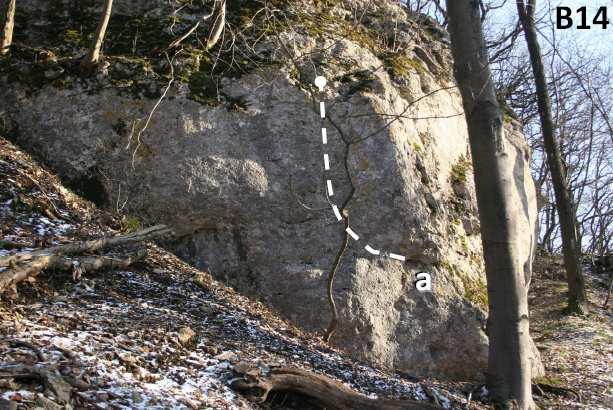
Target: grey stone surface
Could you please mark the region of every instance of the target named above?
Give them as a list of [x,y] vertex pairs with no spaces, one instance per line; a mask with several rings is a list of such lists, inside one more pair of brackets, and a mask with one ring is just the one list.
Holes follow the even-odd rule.
[[[359,242],[351,241],[341,263],[334,290],[342,322],[331,342],[372,363],[416,375],[469,379],[482,377],[487,361],[487,339],[483,331],[485,282],[469,156],[467,134],[460,97],[452,82],[429,71],[436,57],[402,78],[392,78],[374,53],[349,40],[317,42],[305,35],[284,33],[279,37],[292,46],[301,78],[312,81],[316,75],[305,55],[325,48],[328,64],[317,73],[328,77],[328,87],[321,97],[295,78],[293,67],[262,70],[222,82],[223,93],[244,103],[240,111],[202,105],[187,98],[185,86],[173,86],[140,136],[138,132],[156,101],[126,97],[111,88],[95,93],[82,92],[80,84],[68,90],[47,86],[30,96],[17,85],[3,86],[0,109],[16,128],[17,142],[39,155],[67,181],[99,181],[107,206],[148,221],[172,224],[183,237],[175,247],[180,255],[240,291],[258,297],[307,330],[323,331],[329,319],[325,288],[328,273],[342,240],[343,225],[336,221],[325,194],[325,175],[333,181],[335,193],[329,200],[340,205],[350,192],[350,177],[356,190],[347,207],[352,228],[361,236]],[[516,185],[526,194],[525,256],[529,260],[535,208],[534,189],[526,160],[518,161]],[[322,98],[328,103],[327,137],[332,171],[324,175],[318,99]],[[356,80],[341,81],[346,66],[369,71],[369,87],[355,91]],[[414,287],[415,273],[424,271],[432,274],[434,291],[420,294]],[[366,252],[364,245],[408,256],[406,264]],[[518,148],[518,159],[528,154],[522,136],[515,131],[507,135]],[[354,141],[366,137],[363,141],[351,145],[345,171],[343,138]],[[448,61],[439,61],[438,71],[452,70]]]

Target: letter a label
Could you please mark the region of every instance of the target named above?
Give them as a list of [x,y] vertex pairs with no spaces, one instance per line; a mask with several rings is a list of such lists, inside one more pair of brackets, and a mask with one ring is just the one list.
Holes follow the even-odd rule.
[[417,290],[421,292],[430,291],[432,290],[432,281],[431,276],[429,273],[421,272],[416,274],[417,280],[415,284]]

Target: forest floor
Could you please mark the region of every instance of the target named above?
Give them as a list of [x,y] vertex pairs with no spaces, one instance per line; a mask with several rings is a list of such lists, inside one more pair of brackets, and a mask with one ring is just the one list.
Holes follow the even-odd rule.
[[591,409],[613,409],[613,316],[611,308],[613,301],[609,301],[608,308],[604,309],[603,304],[607,296],[608,275],[603,273],[595,274],[586,266],[587,293],[589,300],[589,314],[585,316],[569,315],[565,314],[567,286],[561,258],[541,255],[536,259],[530,293],[531,334],[540,352],[547,374],[543,381],[549,385],[573,389],[565,395],[553,395],[545,392],[545,398],[535,395],[538,404],[545,408],[560,409],[582,408]]
[[[240,295],[186,264],[161,247],[150,243],[144,260],[126,270],[86,273],[76,280],[69,272],[46,272],[33,281],[19,285],[14,293],[6,293],[0,301],[0,409],[124,408],[299,409],[315,408],[303,397],[275,393],[263,404],[254,403],[232,389],[233,367],[240,362],[254,363],[264,372],[272,366],[291,365],[325,375],[371,397],[395,397],[437,403],[446,408],[487,408],[478,393],[485,390],[475,383],[447,383],[388,373],[354,361],[341,351],[330,348],[318,338],[303,333],[259,303]],[[542,408],[610,408],[611,396],[611,311],[595,307],[587,318],[562,316],[564,286],[554,259],[539,269],[533,280],[532,303],[532,332],[549,373],[546,384],[572,388],[580,397],[566,390],[536,391],[535,397]],[[0,245],[0,255],[84,239],[117,234],[131,226],[65,190],[58,179],[0,137]],[[591,282],[590,298],[600,305],[604,299],[602,286]],[[46,377],[15,373],[15,369],[34,369],[46,372]]]

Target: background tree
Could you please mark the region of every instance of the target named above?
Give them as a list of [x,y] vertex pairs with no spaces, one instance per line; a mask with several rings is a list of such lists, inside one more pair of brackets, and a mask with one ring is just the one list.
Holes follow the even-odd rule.
[[516,157],[508,154],[505,150],[514,149],[505,143],[502,114],[489,67],[488,55],[482,29],[481,12],[478,3],[471,0],[447,0],[447,9],[456,76],[463,98],[463,104],[468,126],[486,270],[489,301],[489,316],[488,320],[489,352],[487,383],[494,400],[510,408],[512,402],[520,409],[535,409],[531,393],[531,346],[527,297],[529,279],[517,245],[522,242],[517,226],[523,216],[518,214],[517,209],[523,209],[518,202],[518,189],[507,181],[513,180]]
[[517,8],[528,47],[536,89],[538,108],[548,166],[552,181],[561,232],[563,253],[568,285],[568,309],[573,312],[581,313],[585,311],[586,298],[584,281],[581,264],[581,250],[578,240],[575,210],[568,186],[567,177],[559,146],[555,136],[555,127],[552,115],[551,105],[544,66],[534,21],[534,16],[536,0],[532,0],[526,5],[523,0],[517,0]]
[[0,22],[2,22],[2,30],[0,33],[0,55],[4,55],[8,53],[12,42],[16,4],[16,0],[7,0],[0,2]]
[[85,58],[81,61],[81,66],[84,72],[91,72],[99,63],[102,46],[112,11],[113,0],[105,0],[102,16],[100,20],[94,37],[94,41],[92,46]]

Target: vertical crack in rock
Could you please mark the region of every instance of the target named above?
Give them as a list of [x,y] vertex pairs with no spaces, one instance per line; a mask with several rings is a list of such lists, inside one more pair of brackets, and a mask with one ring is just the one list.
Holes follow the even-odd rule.
[[329,122],[339,134],[344,145],[343,162],[347,178],[349,182],[350,190],[341,206],[340,211],[344,218],[344,227],[342,241],[332,266],[328,277],[327,294],[332,317],[323,338],[325,342],[328,342],[338,326],[338,314],[333,294],[334,280],[341,261],[348,245],[348,238],[349,216],[347,208],[355,193],[355,186],[353,182],[349,168],[349,162],[350,150],[352,143],[343,132],[340,126],[335,123],[329,115],[328,120]]

